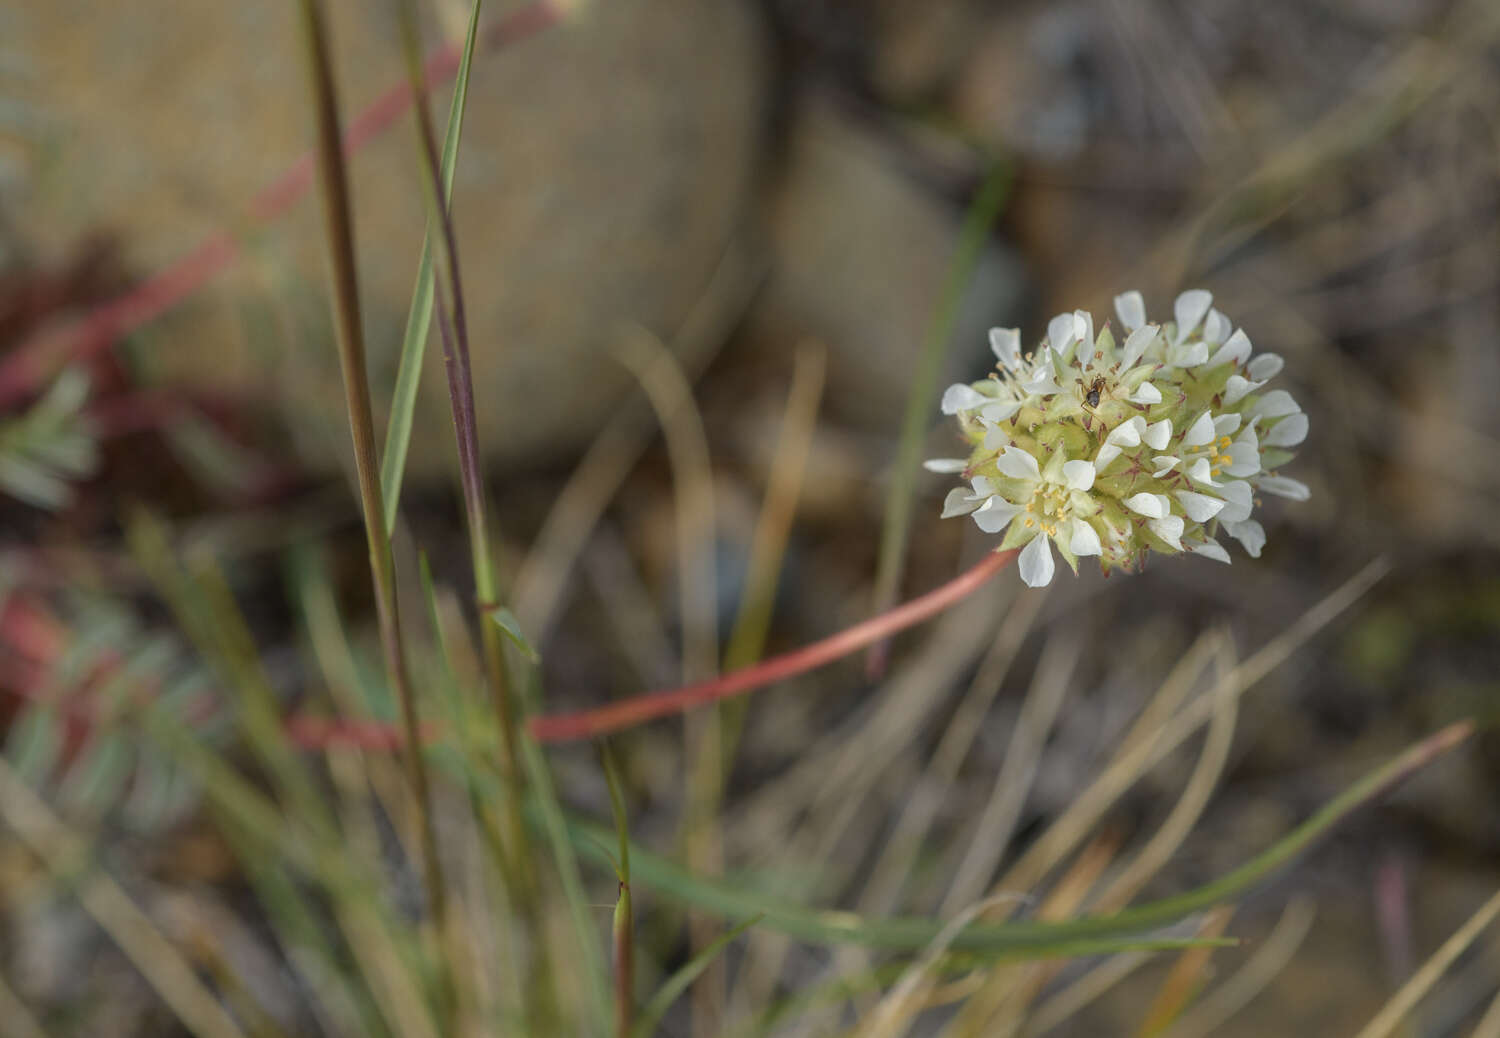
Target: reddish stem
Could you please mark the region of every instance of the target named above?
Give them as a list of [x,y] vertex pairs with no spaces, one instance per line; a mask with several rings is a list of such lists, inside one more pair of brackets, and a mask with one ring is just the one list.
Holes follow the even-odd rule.
[[988,554],[981,562],[948,583],[909,602],[813,644],[710,680],[670,690],[643,694],[607,706],[571,714],[535,717],[529,721],[529,731],[538,742],[561,742],[594,737],[762,687],[830,663],[925,620],[971,594],[1001,570],[1016,556],[1015,550]]
[[[47,330],[23,343],[0,363],[0,409],[28,396],[65,360],[84,360],[108,349],[116,341],[180,303],[232,263],[239,255],[235,237],[226,230],[211,235],[191,252],[122,295],[101,304],[61,334]],[[386,90],[351,121],[344,135],[344,152],[350,155],[402,116],[412,103],[410,84],[404,81]],[[249,206],[254,221],[269,221],[285,213],[309,188],[314,174],[314,158],[310,150],[297,158],[280,177],[258,193]],[[555,0],[537,0],[499,19],[484,29],[480,43],[483,50],[493,50],[527,37],[557,22],[563,15]],[[455,42],[436,49],[426,62],[426,73],[433,82],[447,81],[456,73],[462,52]]]
[[[636,696],[599,708],[574,713],[531,718],[528,730],[539,743],[555,743],[591,738],[753,690],[823,666],[928,619],[975,592],[1016,558],[1016,550],[988,554],[975,566],[927,594],[813,644],[701,683]],[[343,720],[298,716],[288,719],[284,728],[291,743],[308,750],[335,745],[377,750],[396,750],[405,741],[399,725],[378,720]],[[0,615],[9,624],[0,630],[18,649],[29,644],[44,657],[57,646],[58,631],[25,623],[30,617]],[[434,723],[421,726],[424,743],[441,737],[442,728]]]

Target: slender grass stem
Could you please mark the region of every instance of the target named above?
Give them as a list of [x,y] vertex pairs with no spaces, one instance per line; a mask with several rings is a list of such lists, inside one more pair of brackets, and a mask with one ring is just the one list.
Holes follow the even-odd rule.
[[438,859],[435,825],[430,806],[429,782],[421,750],[415,695],[410,679],[401,629],[391,545],[384,532],[382,493],[360,315],[349,194],[324,14],[320,0],[302,0],[301,9],[306,56],[315,96],[318,169],[333,292],[332,305],[376,600],[379,630],[387,671],[400,701],[407,767],[415,798],[423,853],[423,873],[430,910],[437,921],[446,917],[446,892]]

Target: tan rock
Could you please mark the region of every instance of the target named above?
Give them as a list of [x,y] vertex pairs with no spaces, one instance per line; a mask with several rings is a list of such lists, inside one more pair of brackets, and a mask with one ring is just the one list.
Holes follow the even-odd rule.
[[[482,443],[493,460],[512,463],[570,449],[595,430],[629,381],[607,348],[623,322],[638,322],[669,338],[699,298],[748,210],[762,119],[764,68],[759,29],[740,0],[609,0],[588,6],[576,20],[476,59],[455,193],[455,216],[468,298]],[[235,268],[146,332],[144,358],[154,376],[261,393],[284,415],[310,461],[326,466],[347,453],[335,356],[328,336],[319,217],[312,197],[266,228],[249,225],[245,205],[312,141],[307,81],[292,6],[134,0],[129,5],[57,0],[32,6],[17,22],[18,49],[33,56],[46,91],[47,140],[12,218],[36,241],[59,248],[90,229],[117,230],[137,272],[159,270],[220,228],[239,230],[246,253]],[[408,116],[362,150],[352,165],[361,278],[376,401],[389,396],[424,223],[415,139]],[[345,120],[403,75],[397,34],[384,5],[340,0],[329,4]],[[435,326],[412,459],[420,471],[446,467],[452,448]],[[449,95],[434,95],[433,114],[441,127]]]

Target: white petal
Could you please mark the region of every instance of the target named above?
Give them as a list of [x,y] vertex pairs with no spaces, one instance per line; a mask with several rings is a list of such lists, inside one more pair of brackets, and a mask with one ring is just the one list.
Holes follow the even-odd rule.
[[926,470],[937,473],[954,473],[961,472],[968,467],[968,459],[931,459],[923,462],[923,466]]
[[992,398],[979,393],[970,384],[952,384],[944,393],[941,403],[942,414],[953,415],[962,411],[974,409],[984,404],[992,402]]
[[1222,344],[1230,334],[1232,329],[1232,324],[1227,317],[1215,309],[1210,309],[1204,323],[1203,337],[1204,341],[1212,345]]
[[1149,426],[1142,435],[1142,441],[1157,451],[1165,449],[1172,435],[1172,424],[1170,419],[1163,419]]
[[1096,473],[1101,472],[1122,453],[1121,448],[1113,444],[1107,443],[1102,445],[1093,463]]
[[1269,447],[1291,447],[1302,443],[1308,434],[1309,420],[1305,413],[1300,412],[1283,418],[1270,428],[1263,439],[1262,444]]
[[1132,290],[1115,297],[1114,302],[1116,313],[1122,324],[1128,332],[1133,332],[1142,327],[1145,323],[1146,318],[1143,298],[1140,292]]
[[1264,530],[1256,520],[1246,520],[1239,522],[1226,522],[1222,524],[1227,532],[1238,541],[1252,558],[1259,558],[1266,540]]
[[1225,502],[1215,498],[1189,491],[1178,490],[1174,493],[1188,517],[1195,522],[1201,523],[1209,521],[1225,507]]
[[1310,490],[1307,485],[1297,480],[1278,476],[1262,476],[1257,483],[1257,488],[1266,492],[1297,501],[1306,501],[1310,496]]
[[1069,544],[1069,549],[1073,555],[1081,557],[1088,556],[1098,556],[1102,554],[1102,545],[1099,537],[1093,526],[1084,520],[1075,518],[1072,522],[1072,534]]
[[959,487],[949,491],[944,501],[941,518],[947,518],[969,514],[980,507],[980,502],[969,496],[967,488]]
[[1198,458],[1187,468],[1187,475],[1192,482],[1203,485],[1216,487],[1220,485],[1212,477],[1212,468],[1208,458]]
[[987,533],[994,534],[1002,532],[1014,517],[1022,511],[1019,507],[996,495],[988,498],[973,514],[973,518],[981,530]]
[[1153,462],[1156,467],[1153,473],[1153,478],[1160,478],[1172,470],[1180,463],[1180,459],[1174,456],[1164,455],[1154,457]]
[[1242,416],[1234,412],[1217,415],[1213,421],[1215,438],[1233,434],[1239,429],[1242,421]]
[[1144,382],[1127,398],[1129,402],[1146,405],[1153,405],[1162,401],[1162,394],[1150,381]]
[[1002,474],[1015,478],[1026,479],[1035,481],[1041,479],[1037,460],[1028,452],[1012,445],[1006,447],[1001,456],[996,460],[997,467]]
[[1131,510],[1141,515],[1151,519],[1161,518],[1167,514],[1168,508],[1163,504],[1166,500],[1164,496],[1144,492],[1140,492],[1123,501],[1124,505]]
[[1122,348],[1119,362],[1121,371],[1128,370],[1136,365],[1145,352],[1158,337],[1159,329],[1156,325],[1144,325],[1133,330],[1126,340]]
[[1252,344],[1242,328],[1234,332],[1214,353],[1207,362],[1209,367],[1218,367],[1227,363],[1232,363],[1236,366],[1244,364],[1252,355]]
[[1228,378],[1224,392],[1223,401],[1225,406],[1233,405],[1252,392],[1265,384],[1265,380],[1253,381],[1247,379],[1235,373]]
[[1072,460],[1064,463],[1062,467],[1067,486],[1071,489],[1082,491],[1088,491],[1093,485],[1096,474],[1095,466],[1086,460]]
[[1075,324],[1075,332],[1080,342],[1086,345],[1088,351],[1092,351],[1095,343],[1094,325],[1092,315],[1089,311],[1081,310],[1075,310],[1074,314]]
[[1080,333],[1075,315],[1071,313],[1065,313],[1055,316],[1048,324],[1048,342],[1053,352],[1061,354],[1079,338]]
[[1044,372],[1038,374],[1031,380],[1023,384],[1022,388],[1027,394],[1038,395],[1044,397],[1054,395],[1061,392],[1061,388],[1052,378],[1050,373]]
[[1050,538],[1043,533],[1039,533],[1022,551],[1017,562],[1022,580],[1030,587],[1040,587],[1049,585],[1055,569],[1050,549]]
[[1007,420],[1020,410],[1020,402],[1013,401],[996,401],[985,405],[979,408],[979,413],[981,417],[989,421],[997,423]]
[[986,430],[982,445],[987,450],[1001,450],[1012,442],[1010,430],[1001,425],[992,423],[984,423]]
[[1252,512],[1253,492],[1249,483],[1241,480],[1224,483],[1219,492],[1225,500],[1225,506],[1219,515],[1221,523],[1240,522],[1249,518]]
[[1170,515],[1149,521],[1147,525],[1156,535],[1169,545],[1178,550],[1184,550],[1180,538],[1186,526],[1182,517],[1174,515]]
[[1146,428],[1145,419],[1138,415],[1115,427],[1106,438],[1106,445],[1113,444],[1122,447],[1133,447],[1139,445]]
[[1205,364],[1209,356],[1208,345],[1200,340],[1195,340],[1187,343],[1181,343],[1172,347],[1167,358],[1169,364],[1177,367],[1190,368]]
[[1283,357],[1273,353],[1264,353],[1251,360],[1248,366],[1247,371],[1251,378],[1263,381],[1269,380],[1282,370],[1284,363]]
[[1221,467],[1225,475],[1241,479],[1256,475],[1261,471],[1261,460],[1258,448],[1253,442],[1237,441],[1231,447],[1229,462]]
[[971,481],[973,492],[972,500],[980,501],[994,494],[995,490],[992,482],[988,477],[976,476]]
[[988,333],[992,350],[1002,365],[1008,370],[1015,370],[1021,364],[1021,345],[1019,328],[994,328]]
[[1227,551],[1215,540],[1211,539],[1203,542],[1191,542],[1186,545],[1188,551],[1227,564],[1231,564],[1231,559]]
[[1182,443],[1186,447],[1197,447],[1206,445],[1214,439],[1215,431],[1213,419],[1210,412],[1206,411],[1197,418],[1184,435]]
[[1260,398],[1256,403],[1253,409],[1255,415],[1267,418],[1281,417],[1299,412],[1301,408],[1286,390],[1274,390]]
[[1182,343],[1197,329],[1209,310],[1212,302],[1212,293],[1199,289],[1184,292],[1178,296],[1174,304],[1174,314],[1177,327],[1174,343]]

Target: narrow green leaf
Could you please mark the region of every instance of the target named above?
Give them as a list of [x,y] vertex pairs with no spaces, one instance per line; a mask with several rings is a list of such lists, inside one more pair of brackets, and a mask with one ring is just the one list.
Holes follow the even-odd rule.
[[[970,951],[1000,958],[1068,957],[1125,950],[1184,946],[1144,935],[1228,900],[1264,879],[1353,812],[1472,734],[1472,722],[1461,722],[1439,731],[1360,779],[1269,849],[1215,881],[1186,893],[1109,915],[1059,922],[1022,921],[997,925],[973,924],[951,941],[953,951]],[[759,918],[766,928],[812,943],[841,944],[910,951],[926,947],[942,931],[942,921],[916,917],[866,918],[847,912],[809,908],[722,880],[702,877],[635,845],[631,848],[632,876],[658,894],[731,919]],[[601,863],[609,859],[607,829],[587,823],[568,821],[568,837],[581,854]]]
[[644,1008],[633,1032],[634,1038],[648,1038],[656,1033],[661,1019],[670,1007],[688,988],[697,977],[727,948],[730,943],[758,922],[761,917],[755,916],[742,922],[719,937],[696,956],[678,970],[667,980]]
[[523,633],[518,620],[508,608],[502,606],[486,609],[485,613],[516,646],[531,664],[540,664],[540,655]]
[[[604,961],[597,929],[591,917],[591,907],[584,890],[572,839],[573,833],[557,799],[550,772],[539,745],[527,734],[522,733],[519,740],[523,767],[533,795],[528,802],[536,807],[545,833],[550,843],[564,895],[568,903],[576,938],[583,961],[578,965],[585,972],[593,1004],[596,1033],[607,1033],[609,998]],[[587,848],[607,861],[609,856],[607,835],[603,847]]]
[[[434,293],[432,242],[434,230],[430,225],[424,238],[412,300],[403,337],[397,377],[382,459],[382,486],[384,490],[384,523],[387,537],[394,531],[405,464],[409,447],[422,365],[431,321]],[[474,0],[449,111],[440,167],[445,207],[450,197],[463,119],[471,63],[475,48],[481,1]]]
[[933,316],[911,384],[902,424],[896,462],[887,494],[878,559],[873,613],[885,611],[896,599],[907,548],[914,486],[919,468],[922,443],[937,401],[937,380],[942,371],[964,293],[978,263],[991,228],[1009,194],[1014,177],[1013,163],[997,159],[968,209],[938,309]]

